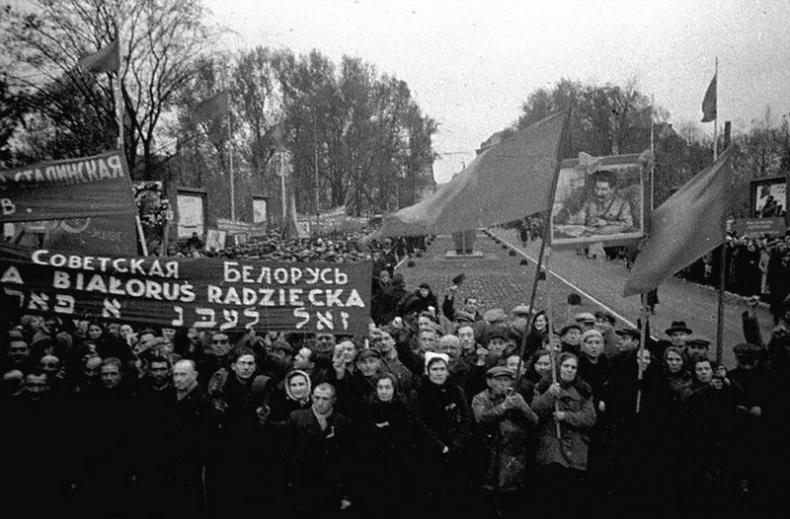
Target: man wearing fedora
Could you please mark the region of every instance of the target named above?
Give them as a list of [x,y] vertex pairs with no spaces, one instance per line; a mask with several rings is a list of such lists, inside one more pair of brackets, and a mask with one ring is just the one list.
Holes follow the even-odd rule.
[[673,321],[670,327],[665,330],[665,333],[669,338],[670,343],[674,346],[682,348],[686,346],[686,341],[693,332],[687,325],[685,321]]

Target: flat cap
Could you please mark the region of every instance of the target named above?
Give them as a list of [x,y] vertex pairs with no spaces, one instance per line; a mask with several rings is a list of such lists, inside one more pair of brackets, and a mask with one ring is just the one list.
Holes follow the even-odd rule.
[[272,343],[271,349],[283,351],[287,353],[293,353],[293,348],[290,343],[282,339],[278,339]]
[[507,320],[507,316],[502,308],[497,308],[486,311],[483,316],[485,321],[491,324],[502,322]]
[[489,378],[499,377],[503,376],[508,378],[515,379],[515,372],[505,366],[495,366],[487,370],[486,375]]
[[368,358],[372,358],[381,359],[381,353],[376,349],[371,348],[367,348],[360,351],[356,356],[356,362],[360,362]]
[[560,336],[565,335],[569,330],[574,329],[578,330],[581,334],[582,330],[581,327],[578,323],[574,322],[572,322],[565,324],[560,330]]
[[635,339],[639,339],[641,335],[639,331],[632,328],[623,328],[615,331],[617,335],[625,336],[629,336]]
[[686,340],[686,346],[694,346],[706,348],[710,347],[711,341],[703,337],[699,336],[695,336]]
[[733,351],[735,355],[742,356],[747,356],[754,357],[762,355],[764,351],[760,346],[748,343],[739,343],[733,347]]
[[516,306],[511,310],[511,314],[517,315],[521,315],[528,316],[530,313],[530,306],[525,304],[520,304]]

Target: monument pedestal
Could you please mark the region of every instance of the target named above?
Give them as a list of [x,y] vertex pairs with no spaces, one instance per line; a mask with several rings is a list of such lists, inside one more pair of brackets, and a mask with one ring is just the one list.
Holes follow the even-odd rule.
[[450,250],[446,252],[445,257],[453,259],[474,258],[480,258],[484,256],[480,250],[474,251],[474,244],[476,236],[476,231],[473,229],[468,230],[452,233],[452,237],[454,242],[455,250]]

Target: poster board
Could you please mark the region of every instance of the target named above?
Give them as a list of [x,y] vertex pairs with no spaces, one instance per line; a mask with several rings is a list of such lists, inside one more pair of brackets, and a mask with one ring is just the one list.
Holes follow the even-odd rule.
[[205,251],[219,251],[225,248],[226,244],[226,238],[227,236],[226,231],[222,230],[214,229],[208,229],[206,236],[205,247]]
[[193,233],[197,233],[198,237],[203,237],[205,233],[205,222],[204,218],[205,210],[205,195],[201,193],[179,190],[177,197],[178,223],[177,227],[178,231],[178,238],[187,238],[191,237]]
[[252,201],[253,207],[253,224],[264,224],[267,222],[267,218],[268,202],[266,198],[254,197]]
[[556,248],[584,246],[599,242],[605,245],[620,245],[643,238],[645,231],[645,169],[637,154],[629,155],[598,157],[587,156],[589,160],[571,159],[562,160],[550,225],[551,245]]
[[781,218],[786,215],[787,205],[787,182],[785,177],[773,177],[755,180],[751,181],[752,218],[772,218],[777,217]]

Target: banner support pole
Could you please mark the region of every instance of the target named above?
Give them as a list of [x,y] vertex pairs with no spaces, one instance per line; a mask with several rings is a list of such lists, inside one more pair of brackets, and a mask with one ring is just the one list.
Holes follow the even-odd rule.
[[148,257],[148,252],[147,245],[143,231],[139,214],[136,214],[135,217],[136,226],[137,230],[143,255]]
[[647,293],[641,293],[641,303],[642,319],[640,329],[640,343],[637,352],[638,373],[637,378],[637,384],[636,405],[635,410],[636,414],[640,414],[642,392],[641,387],[641,382],[643,379],[644,371],[640,362],[646,348],[648,316]]
[[[569,110],[564,123],[557,149],[554,177],[553,179],[547,207],[544,219],[543,234],[537,263],[535,276],[533,282],[529,305],[530,311],[530,318],[528,319],[527,326],[522,337],[519,353],[519,368],[514,387],[517,387],[523,374],[524,356],[526,348],[526,339],[531,326],[534,321],[535,312],[533,308],[535,303],[537,288],[547,242],[550,238],[550,223],[561,164],[561,158],[563,151],[563,144],[565,143],[568,132],[571,110]],[[548,281],[548,270],[545,277]]]

